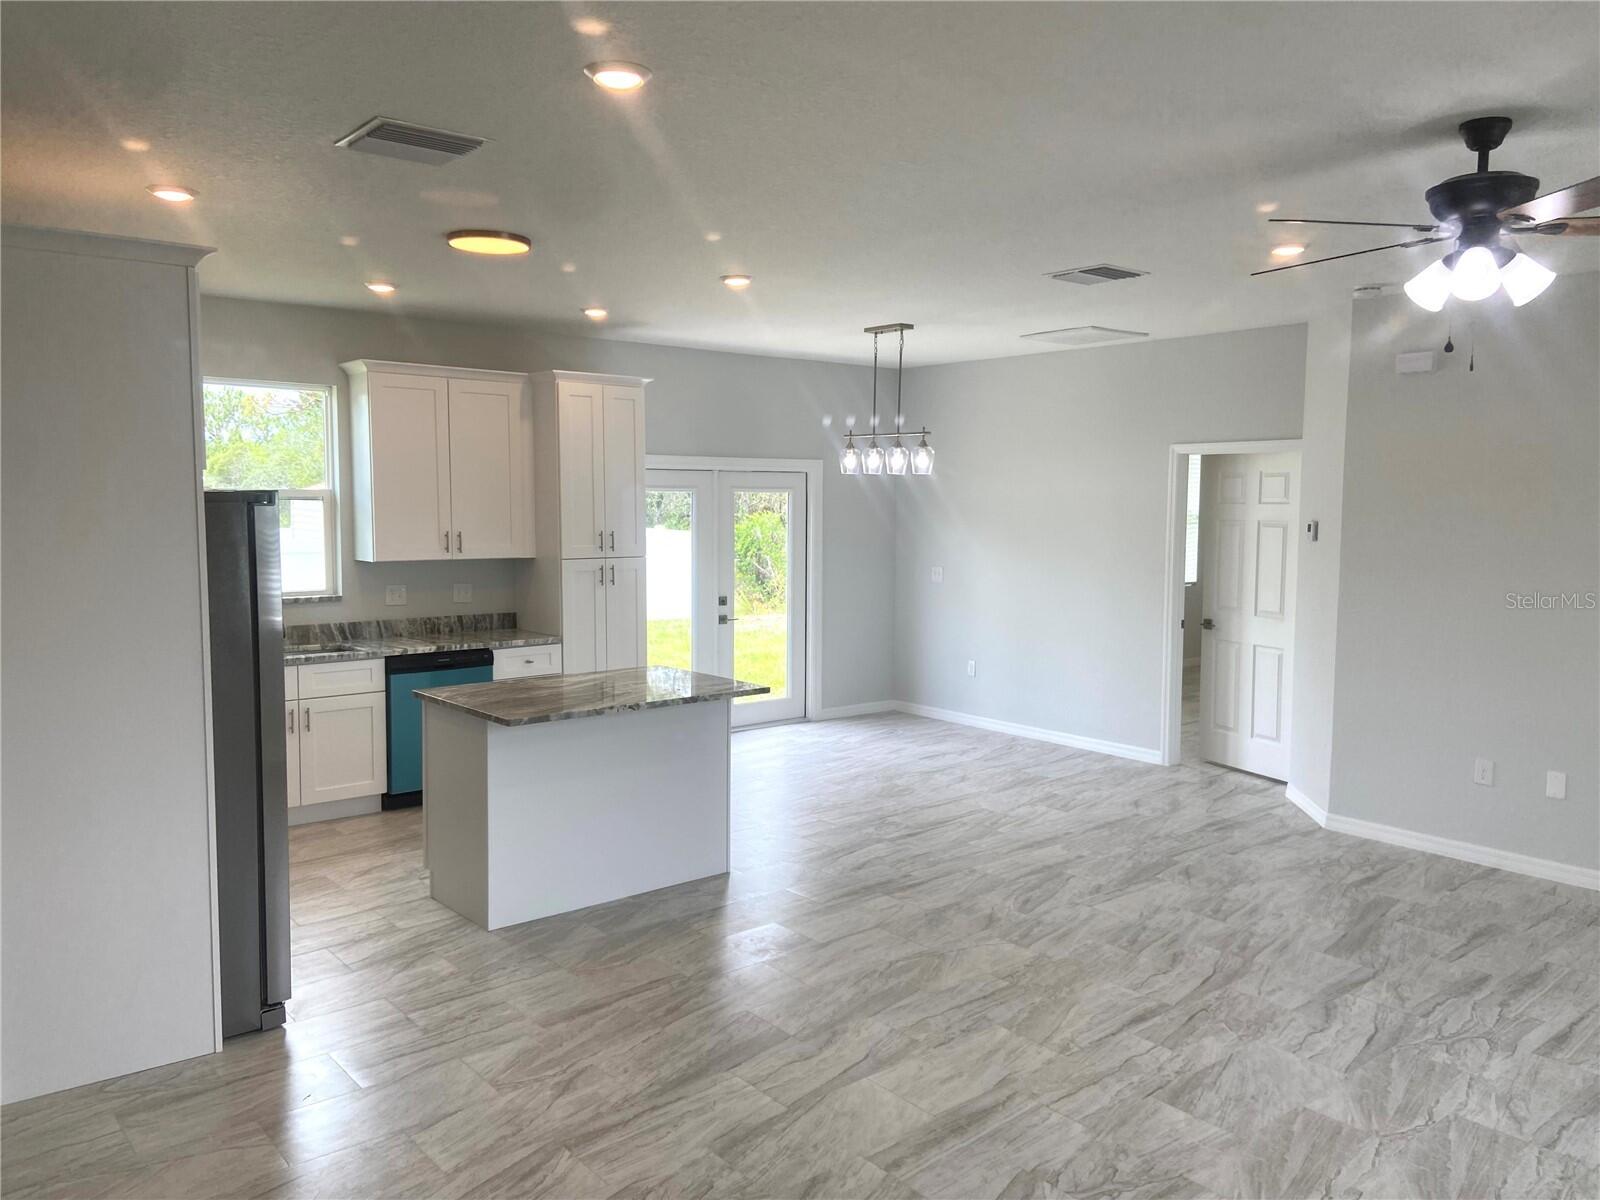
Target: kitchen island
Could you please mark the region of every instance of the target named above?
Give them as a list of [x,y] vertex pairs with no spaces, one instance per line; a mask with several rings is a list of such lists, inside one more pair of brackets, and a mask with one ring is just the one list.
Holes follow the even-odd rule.
[[425,850],[433,898],[487,929],[495,929],[728,871],[730,713],[733,699],[768,692],[766,687],[672,668],[650,667],[577,675],[548,676],[418,690],[424,709]]

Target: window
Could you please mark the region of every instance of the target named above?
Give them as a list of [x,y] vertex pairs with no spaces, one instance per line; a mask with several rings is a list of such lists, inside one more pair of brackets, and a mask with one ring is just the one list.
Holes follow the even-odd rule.
[[1188,468],[1184,565],[1184,584],[1195,584],[1198,580],[1198,553],[1201,470],[1201,455],[1192,454],[1188,456]]
[[335,596],[338,587],[337,508],[333,482],[333,394],[331,388],[209,379],[203,388],[205,447],[204,485],[208,490],[273,489],[279,492],[280,553],[285,597]]

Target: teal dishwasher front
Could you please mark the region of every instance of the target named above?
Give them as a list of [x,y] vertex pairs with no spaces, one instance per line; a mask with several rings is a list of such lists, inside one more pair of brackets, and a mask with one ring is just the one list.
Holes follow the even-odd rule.
[[416,806],[422,803],[422,703],[414,694],[415,690],[489,681],[493,678],[493,652],[485,649],[396,656],[386,659],[388,732],[387,742],[388,790],[381,799],[384,810]]

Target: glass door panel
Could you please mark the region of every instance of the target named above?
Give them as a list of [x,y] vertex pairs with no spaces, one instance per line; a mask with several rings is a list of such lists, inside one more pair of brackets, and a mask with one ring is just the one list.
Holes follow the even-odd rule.
[[718,505],[722,528],[719,553],[723,590],[719,592],[720,674],[769,687],[770,693],[735,701],[733,722],[736,726],[805,716],[804,658],[805,552],[805,476],[799,473],[718,473]]
[[715,530],[712,472],[653,470],[647,472],[646,501],[646,623],[648,664],[716,673],[718,651],[715,624]]

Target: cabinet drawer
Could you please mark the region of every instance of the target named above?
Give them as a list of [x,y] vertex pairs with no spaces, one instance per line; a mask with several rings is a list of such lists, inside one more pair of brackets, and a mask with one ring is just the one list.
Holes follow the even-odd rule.
[[298,668],[298,699],[309,699],[327,696],[360,694],[385,691],[384,659],[380,658],[303,665]]
[[285,666],[284,671],[284,700],[294,700],[298,698],[298,668]]
[[557,644],[498,649],[494,653],[493,678],[497,680],[561,673],[562,667],[561,646]]

